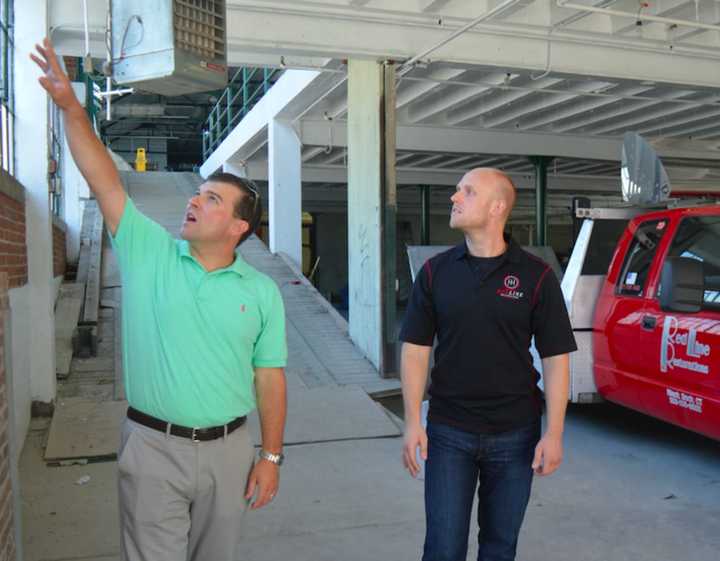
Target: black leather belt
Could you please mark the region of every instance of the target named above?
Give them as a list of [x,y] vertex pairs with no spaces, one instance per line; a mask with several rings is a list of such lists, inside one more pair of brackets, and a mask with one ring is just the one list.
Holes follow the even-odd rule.
[[195,442],[215,440],[229,434],[241,426],[246,422],[246,416],[238,417],[230,422],[226,425],[204,428],[192,428],[169,423],[146,414],[131,407],[128,407],[127,414],[128,419],[161,432],[167,433],[169,428],[169,434],[176,436],[187,438]]

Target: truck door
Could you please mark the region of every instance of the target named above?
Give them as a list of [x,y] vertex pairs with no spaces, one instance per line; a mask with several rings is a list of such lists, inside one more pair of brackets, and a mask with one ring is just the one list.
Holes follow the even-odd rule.
[[[655,328],[648,332],[652,342],[652,353],[649,372],[653,378],[643,399],[652,414],[679,425],[715,438],[720,438],[720,215],[684,215],[675,231],[667,255],[693,258],[703,262],[705,287],[703,308],[697,313],[666,312],[661,309],[657,297],[650,300],[644,318],[655,323]],[[658,286],[657,293],[663,290]]]
[[597,347],[595,374],[598,389],[605,398],[647,413],[642,397],[647,378],[651,376],[649,365],[655,349],[646,335],[657,329],[657,319],[647,319],[648,296],[651,278],[657,275],[659,250],[669,223],[668,218],[655,216],[638,224],[628,245],[616,283],[611,307],[604,312],[604,333],[599,333],[605,340]]

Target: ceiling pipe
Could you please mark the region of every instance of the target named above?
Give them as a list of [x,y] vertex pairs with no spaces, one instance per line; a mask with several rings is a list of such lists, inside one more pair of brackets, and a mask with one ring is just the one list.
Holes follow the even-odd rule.
[[612,16],[629,18],[641,21],[648,21],[670,25],[674,25],[713,31],[720,31],[720,25],[716,24],[706,24],[690,20],[686,20],[649,15],[606,8],[582,5],[566,0],[556,0],[558,7],[602,14]]
[[[379,8],[373,9],[371,4],[360,11],[354,10],[351,20],[359,22],[373,24],[397,24],[428,29],[437,29],[437,18],[428,19],[427,14],[414,14],[390,12]],[[243,2],[237,0],[227,5],[227,11],[247,11],[269,15],[278,14],[301,16],[318,13],[326,18],[347,21],[348,17],[347,10],[335,5],[323,5],[321,9],[308,3],[308,11],[295,9],[271,7],[265,2]],[[633,38],[628,36],[617,37],[610,34],[597,34],[592,35],[593,43],[600,46],[617,47],[649,52],[666,52],[666,41]],[[533,29],[525,25],[505,22],[501,24],[485,23],[482,32],[490,36],[501,37],[536,39],[547,39],[547,26],[543,31]],[[674,49],[674,52],[718,60],[718,48],[680,42]],[[584,31],[575,31],[566,28],[555,34],[555,42],[584,44],[588,42],[588,33]],[[371,49],[363,51],[363,57],[386,58],[388,53],[379,53]],[[443,20],[454,25],[461,18],[448,16]],[[292,67],[302,69],[303,66],[292,65]],[[312,70],[319,70],[311,66],[307,66]],[[588,6],[579,6],[580,10]]]
[[92,58],[90,52],[89,23],[88,25],[88,11],[87,0],[83,0],[84,23],[84,27],[85,49],[83,60],[83,72],[90,75],[93,71],[92,62]]
[[477,25],[494,17],[511,8],[522,0],[506,0],[494,8],[486,12],[455,31],[443,40],[409,59],[400,66],[397,71],[397,76],[401,77],[410,71],[419,62],[438,49],[442,47]]

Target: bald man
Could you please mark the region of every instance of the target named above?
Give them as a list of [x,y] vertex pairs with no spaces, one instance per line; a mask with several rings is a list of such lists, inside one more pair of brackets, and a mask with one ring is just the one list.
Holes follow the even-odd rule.
[[[568,353],[577,349],[557,277],[546,263],[524,251],[503,231],[517,196],[511,178],[497,169],[479,168],[464,174],[451,198],[450,228],[462,231],[465,242],[428,260],[417,275],[400,336],[403,342],[401,371],[405,412],[403,463],[413,477],[420,471],[418,455],[425,461],[426,536],[422,561],[466,561],[472,502],[478,489],[478,561],[512,561],[515,557],[519,532],[530,495],[533,474],[544,476],[556,471],[562,460],[562,436],[568,392]],[[542,359],[547,416],[546,431],[541,435],[542,395],[537,385],[539,378],[529,350],[532,338]],[[437,344],[429,389],[430,402],[427,430],[421,424],[421,404],[426,386],[430,354],[436,336]]]

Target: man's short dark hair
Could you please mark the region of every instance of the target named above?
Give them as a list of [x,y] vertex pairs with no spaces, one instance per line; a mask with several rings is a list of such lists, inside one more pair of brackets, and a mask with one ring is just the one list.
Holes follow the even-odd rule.
[[244,220],[249,224],[249,229],[240,239],[237,245],[239,245],[255,232],[260,223],[262,215],[262,204],[259,190],[255,183],[249,179],[240,177],[231,173],[223,172],[216,172],[206,178],[205,182],[220,182],[230,184],[236,186],[244,195],[239,198],[234,207],[234,217]]

